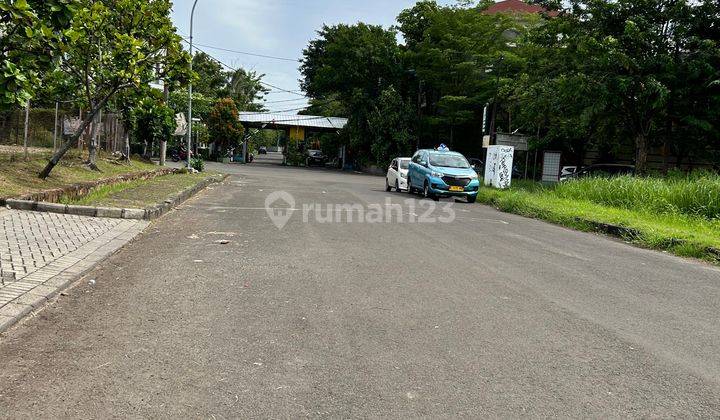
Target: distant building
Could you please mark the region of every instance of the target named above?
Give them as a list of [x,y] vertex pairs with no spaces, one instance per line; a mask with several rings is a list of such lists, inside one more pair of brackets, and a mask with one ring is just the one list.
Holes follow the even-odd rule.
[[495,3],[482,12],[488,14],[508,13],[513,14],[525,14],[546,13],[550,16],[558,16],[558,11],[550,11],[539,5],[529,4],[519,0],[504,0]]

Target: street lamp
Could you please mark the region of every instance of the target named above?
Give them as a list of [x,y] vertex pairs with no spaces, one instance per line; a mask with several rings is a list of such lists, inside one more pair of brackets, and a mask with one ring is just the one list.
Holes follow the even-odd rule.
[[187,144],[187,168],[191,169],[191,151],[192,129],[193,120],[192,119],[192,81],[193,59],[193,21],[195,8],[198,0],[195,0],[192,7],[190,21],[189,48],[190,58],[190,79],[188,91],[189,91],[188,102],[188,121]]

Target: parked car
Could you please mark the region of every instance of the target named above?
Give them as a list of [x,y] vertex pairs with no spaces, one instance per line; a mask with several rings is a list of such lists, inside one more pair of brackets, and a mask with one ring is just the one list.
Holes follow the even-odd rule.
[[484,174],[484,170],[485,164],[483,160],[476,158],[469,158],[468,161],[477,174],[480,175]]
[[399,192],[407,189],[407,175],[411,158],[406,158],[397,158],[392,161],[388,169],[386,177],[386,191],[390,191],[394,188]]
[[566,177],[575,173],[578,171],[578,166],[563,166],[561,169],[560,177]]
[[627,175],[635,175],[635,166],[631,165],[615,164],[595,164],[587,166],[580,170],[568,176],[559,178],[561,181],[586,177],[609,177]]
[[315,165],[320,166],[324,166],[326,159],[321,150],[308,149],[306,152],[306,166],[311,166]]
[[258,154],[267,154],[267,148],[264,146],[260,146],[258,150]]
[[408,190],[411,194],[416,191],[421,192],[423,196],[437,201],[441,197],[464,197],[470,203],[476,202],[479,186],[478,175],[464,156],[459,153],[443,150],[435,150],[429,149],[417,151],[411,160],[408,172]]

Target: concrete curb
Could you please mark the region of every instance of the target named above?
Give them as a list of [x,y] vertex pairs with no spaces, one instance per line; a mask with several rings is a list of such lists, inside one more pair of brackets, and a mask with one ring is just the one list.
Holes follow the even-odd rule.
[[225,174],[218,176],[213,176],[205,179],[193,186],[187,188],[169,198],[162,203],[142,209],[124,208],[114,208],[71,205],[60,204],[17,199],[5,199],[5,206],[10,209],[32,211],[36,211],[94,217],[116,218],[140,220],[152,220],[161,216],[174,207],[180,204],[207,187],[212,184],[221,182],[230,175]]

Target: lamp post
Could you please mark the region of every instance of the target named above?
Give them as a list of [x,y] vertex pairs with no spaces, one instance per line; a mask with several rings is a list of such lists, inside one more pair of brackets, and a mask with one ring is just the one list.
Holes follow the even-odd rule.
[[191,152],[192,130],[192,81],[193,59],[193,21],[195,8],[198,0],[194,0],[191,12],[190,23],[189,43],[190,63],[190,73],[191,77],[188,89],[189,94],[188,99],[188,120],[187,143],[187,168],[191,169]]

